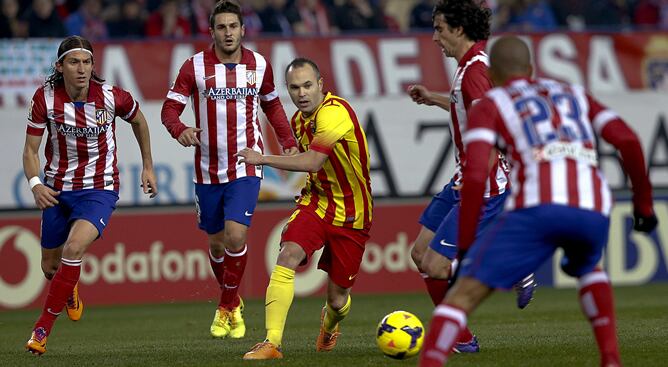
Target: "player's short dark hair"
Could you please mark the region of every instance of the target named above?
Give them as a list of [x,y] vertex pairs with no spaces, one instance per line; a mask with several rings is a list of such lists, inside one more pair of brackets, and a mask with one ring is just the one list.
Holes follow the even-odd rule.
[[[94,54],[92,44],[86,38],[76,35],[70,36],[64,39],[60,44],[57,51],[57,56],[56,63],[62,63],[64,54],[72,49],[83,48]],[[49,76],[47,76],[45,83],[53,87],[54,87],[58,84],[63,82],[63,77],[62,73],[57,71],[54,65]],[[101,83],[105,80],[97,75],[93,69],[91,79]]]
[[300,57],[296,58],[288,64],[285,70],[285,76],[287,80],[287,76],[288,70],[292,67],[302,67],[306,65],[308,65],[312,67],[316,74],[316,78],[318,81],[321,77],[321,76],[319,68],[316,63],[312,60],[304,57]]
[[465,35],[471,40],[475,42],[488,39],[490,35],[491,21],[491,10],[482,4],[481,0],[439,0],[434,7],[432,17],[434,18],[441,13],[444,17],[446,22],[450,27],[455,28],[462,27]]
[[241,6],[234,0],[222,0],[217,2],[213,9],[209,18],[210,26],[213,29],[215,25],[215,15],[223,13],[229,13],[236,14],[238,18],[241,26],[243,23],[243,19],[241,11]]

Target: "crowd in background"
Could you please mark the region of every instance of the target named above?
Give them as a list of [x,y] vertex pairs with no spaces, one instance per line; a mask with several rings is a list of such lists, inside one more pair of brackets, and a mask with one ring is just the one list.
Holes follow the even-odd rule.
[[[113,39],[208,37],[208,16],[216,0],[0,0],[0,38],[27,37],[61,37],[77,34],[92,40]],[[247,35],[252,37],[261,34],[292,36],[332,35],[345,33],[400,32],[432,30],[431,12],[437,0],[241,0]],[[601,30],[610,31],[634,29],[668,30],[668,0],[484,0],[494,13],[493,30],[498,31],[527,31],[542,32],[558,30]]]

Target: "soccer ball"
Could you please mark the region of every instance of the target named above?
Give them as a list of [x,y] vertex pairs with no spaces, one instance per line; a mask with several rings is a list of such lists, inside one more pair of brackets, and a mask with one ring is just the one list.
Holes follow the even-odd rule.
[[425,330],[420,320],[414,314],[404,311],[395,311],[385,316],[378,325],[376,341],[378,346],[383,353],[391,358],[400,359],[408,358],[418,354],[423,343]]

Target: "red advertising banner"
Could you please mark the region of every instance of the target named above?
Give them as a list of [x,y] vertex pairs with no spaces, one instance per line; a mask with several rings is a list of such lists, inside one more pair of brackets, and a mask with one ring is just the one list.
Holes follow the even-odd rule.
[[[304,38],[262,38],[245,40],[245,44],[268,58],[273,66],[277,86],[283,86],[283,70],[292,59],[299,56],[309,57],[319,64],[328,89],[347,98],[389,96],[401,94],[409,84],[421,83],[434,90],[447,91],[456,66],[452,60],[447,61],[432,40],[430,33],[405,35],[373,35],[350,37]],[[594,92],[619,92],[634,89],[668,90],[668,33],[637,32],[633,33],[561,33],[535,34],[524,36],[532,47],[537,75],[584,85]],[[163,100],[183,61],[193,54],[209,46],[209,41],[205,39],[196,41],[140,41],[116,43],[100,42],[95,44],[96,71],[110,82],[128,89],[139,100]],[[54,61],[58,40],[0,40],[0,46],[8,55],[0,61],[0,104],[26,103],[42,80]]]
[[[121,209],[114,214],[103,237],[93,244],[84,258],[79,288],[88,304],[110,304],[164,302],[218,299],[219,294],[218,285],[209,267],[207,236],[197,228],[194,210],[180,210],[173,212],[152,209],[135,211]],[[411,267],[410,244],[419,227],[417,221],[423,205],[379,206],[375,212],[375,220],[363,263],[355,286],[355,292],[363,293],[415,291],[422,288],[420,277]],[[48,291],[48,283],[42,274],[40,263],[41,255],[39,241],[40,218],[36,215],[24,218],[0,219],[0,308],[39,307]],[[241,288],[242,296],[257,298],[263,297],[278,253],[281,229],[292,209],[284,206],[278,209],[260,208],[256,212],[248,237],[249,259]],[[326,273],[316,268],[319,253],[308,265],[298,270],[295,287],[297,295],[308,295],[323,292],[326,286]]]

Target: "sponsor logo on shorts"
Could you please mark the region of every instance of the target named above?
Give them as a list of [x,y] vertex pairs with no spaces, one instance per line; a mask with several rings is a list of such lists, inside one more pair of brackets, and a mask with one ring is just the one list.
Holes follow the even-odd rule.
[[456,247],[456,245],[448,243],[444,240],[441,240],[440,243],[440,245],[450,247]]
[[250,213],[247,211],[245,211],[244,215],[248,217],[252,216],[253,214],[254,213]]
[[99,221],[103,226],[106,226],[106,224],[103,219],[104,218],[100,218]]
[[357,273],[349,276],[349,280],[352,280],[356,277]]

